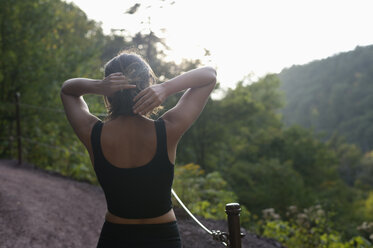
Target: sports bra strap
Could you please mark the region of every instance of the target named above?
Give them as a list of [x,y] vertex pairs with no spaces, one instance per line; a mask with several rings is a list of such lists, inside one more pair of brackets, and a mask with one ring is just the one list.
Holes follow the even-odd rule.
[[95,160],[99,158],[102,158],[101,143],[100,138],[101,140],[101,135],[103,124],[104,123],[100,120],[98,120],[95,124],[92,129],[91,136],[91,144],[94,157]]
[[157,140],[157,154],[158,156],[162,156],[162,158],[167,158],[168,160],[167,141],[167,137],[164,119],[160,118],[155,121],[156,132]]

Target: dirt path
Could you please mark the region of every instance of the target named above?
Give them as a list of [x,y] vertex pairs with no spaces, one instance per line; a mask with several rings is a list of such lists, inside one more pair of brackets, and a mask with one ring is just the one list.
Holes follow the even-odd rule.
[[[100,230],[103,223],[106,210],[105,199],[101,188],[37,169],[33,169],[31,165],[18,166],[15,161],[5,160],[0,160],[0,248],[37,248],[64,247],[73,248],[96,247]],[[179,226],[185,248],[193,247],[194,248],[223,247],[214,241],[181,212],[177,211]],[[277,242],[257,237],[255,235],[246,233],[243,243],[243,247],[261,247],[266,248],[281,247]],[[205,220],[202,222],[209,228],[226,231],[226,222]]]

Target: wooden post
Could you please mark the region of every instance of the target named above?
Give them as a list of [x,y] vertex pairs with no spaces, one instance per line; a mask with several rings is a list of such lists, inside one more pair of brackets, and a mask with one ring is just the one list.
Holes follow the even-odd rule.
[[18,91],[15,95],[16,105],[16,120],[17,138],[18,156],[18,164],[22,164],[22,151],[21,134],[20,117],[20,109],[19,104],[20,94]]
[[230,204],[226,204],[226,209],[225,211],[228,217],[228,227],[229,235],[230,247],[233,248],[241,248],[241,242],[240,221],[240,214],[241,210],[240,205],[239,203],[228,203]]

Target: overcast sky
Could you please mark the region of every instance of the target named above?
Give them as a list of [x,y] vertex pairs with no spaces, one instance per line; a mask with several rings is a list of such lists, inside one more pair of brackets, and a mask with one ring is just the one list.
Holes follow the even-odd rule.
[[[103,1],[81,0],[73,0],[73,2],[85,12],[89,18],[101,22],[105,33],[109,33],[111,29],[126,29],[131,35],[140,30],[147,31],[149,27],[147,20],[151,18],[150,27],[159,36],[164,37],[171,50],[169,54],[169,59],[178,61],[182,58],[201,58],[205,63],[217,67],[219,80],[223,87],[234,87],[235,83],[250,73],[260,77],[269,72],[279,72],[284,68],[296,64],[304,64],[316,59],[322,59],[340,52],[352,50],[357,46],[363,46],[373,44],[373,0],[312,0],[307,1],[299,0],[245,0],[239,1],[231,0],[227,1],[199,0],[153,0],[141,1],[107,0]],[[123,13],[137,2],[142,3],[139,11],[134,16]],[[203,57],[207,48],[212,53],[209,58]]]

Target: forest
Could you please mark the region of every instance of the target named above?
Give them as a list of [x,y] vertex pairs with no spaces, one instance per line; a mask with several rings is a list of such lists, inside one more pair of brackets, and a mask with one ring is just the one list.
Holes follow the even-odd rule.
[[[193,213],[207,218],[225,219],[224,207],[226,203],[238,201],[242,206],[241,222],[243,226],[259,235],[275,238],[288,247],[371,247],[373,238],[373,135],[372,123],[373,85],[373,46],[357,47],[354,51],[337,55],[327,59],[285,69],[279,75],[269,74],[254,81],[240,80],[234,88],[225,90],[224,97],[209,100],[203,113],[181,140],[177,153],[174,189]],[[22,152],[25,160],[46,170],[50,170],[75,179],[97,184],[97,180],[84,147],[74,134],[64,114],[59,94],[62,83],[72,77],[102,78],[104,63],[123,49],[140,53],[149,63],[161,83],[188,70],[201,66],[201,60],[184,60],[179,64],[166,60],[167,40],[160,39],[155,32],[148,30],[131,35],[115,32],[105,35],[99,23],[88,19],[85,13],[73,4],[57,0],[5,0],[1,2],[0,17],[0,158],[17,158],[17,141],[15,110],[15,93],[20,92],[20,104]],[[105,110],[102,97],[86,96],[91,112],[105,119]],[[176,103],[178,96],[173,96],[166,100],[163,111],[156,118]]]
[[307,128],[311,128],[317,133],[321,133],[326,140],[336,134],[345,138],[346,141],[357,145],[365,152],[373,149],[373,112],[372,113],[373,103],[372,99],[373,91],[372,85],[373,71],[373,45],[364,47],[356,47],[353,51],[341,53],[331,57],[304,65],[293,66],[282,71],[279,76],[282,82],[281,89],[286,94],[286,105],[282,111],[284,122],[288,125],[296,124]]

